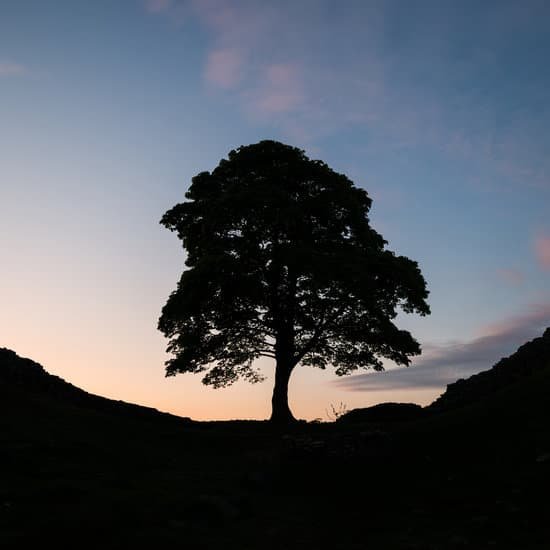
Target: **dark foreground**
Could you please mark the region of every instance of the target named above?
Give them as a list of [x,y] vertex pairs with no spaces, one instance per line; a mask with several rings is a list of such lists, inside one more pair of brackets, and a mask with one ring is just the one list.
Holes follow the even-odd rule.
[[301,424],[289,430],[277,430],[262,422],[193,423],[167,416],[122,414],[116,410],[86,407],[37,390],[0,384],[0,548],[53,544],[57,547],[88,548],[295,548],[446,549],[471,548],[550,549],[550,375],[545,369],[484,400],[453,410],[424,415],[409,421],[318,424]]

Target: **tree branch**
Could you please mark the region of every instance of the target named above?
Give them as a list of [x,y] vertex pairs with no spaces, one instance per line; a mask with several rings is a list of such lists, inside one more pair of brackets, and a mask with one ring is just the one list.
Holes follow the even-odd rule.
[[323,333],[326,329],[328,325],[334,321],[342,314],[346,307],[346,305],[342,305],[334,314],[327,319],[324,318],[326,313],[327,312],[323,313],[320,323],[316,327],[313,335],[307,343],[302,349],[296,356],[296,364],[300,362],[306,354],[310,352],[315,346],[319,341]]

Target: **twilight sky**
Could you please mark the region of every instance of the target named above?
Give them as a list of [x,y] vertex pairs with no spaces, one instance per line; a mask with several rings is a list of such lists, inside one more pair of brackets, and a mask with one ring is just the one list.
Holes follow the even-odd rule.
[[[309,157],[320,158],[367,190],[373,198],[372,223],[396,252],[417,260],[429,285],[431,317],[402,316],[397,323],[417,336],[425,351],[409,369],[338,378],[330,372],[299,367],[291,379],[290,400],[296,417],[327,419],[325,410],[342,402],[350,409],[390,400],[430,402],[453,380],[487,368],[550,324],[550,4],[544,0],[322,1],[164,0],[2,0],[0,14],[0,345],[41,362],[46,369],[89,391],[199,419],[267,418],[273,377],[255,387],[243,382],[223,391],[206,388],[192,374],[164,379],[165,340],[155,328],[160,310],[182,273],[184,254],[177,238],[157,223],[166,210],[182,199],[193,174],[214,168],[230,149],[264,139],[277,139],[305,149]],[[262,366],[269,375],[273,366],[266,360]]]

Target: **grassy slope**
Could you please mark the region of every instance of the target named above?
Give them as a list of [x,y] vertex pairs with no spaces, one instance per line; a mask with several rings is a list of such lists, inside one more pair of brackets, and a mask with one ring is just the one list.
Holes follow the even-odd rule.
[[409,423],[392,425],[302,425],[290,433],[278,433],[262,422],[177,424],[169,420],[139,418],[72,405],[44,394],[0,385],[0,547],[52,540],[59,545],[100,548],[187,546],[195,548],[299,548],[303,547],[401,549],[494,548],[549,548],[550,534],[548,526],[550,462],[545,456],[550,453],[549,414],[550,373],[543,371],[479,403]]

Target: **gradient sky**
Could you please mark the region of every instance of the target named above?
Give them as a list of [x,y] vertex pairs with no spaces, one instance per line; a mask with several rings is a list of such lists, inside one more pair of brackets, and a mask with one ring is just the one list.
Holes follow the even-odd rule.
[[[396,252],[418,260],[429,285],[431,317],[400,316],[398,325],[412,331],[425,351],[409,369],[337,379],[332,373],[306,368],[296,370],[291,381],[290,402],[297,417],[327,419],[326,409],[343,402],[349,409],[390,400],[431,402],[451,380],[485,369],[550,324],[550,3],[543,1],[392,1],[98,0],[2,0],[0,12],[0,344],[41,363],[49,371],[89,391],[199,419],[262,418],[269,416],[272,379],[254,386],[243,382],[223,391],[205,387],[192,374],[164,379],[165,340],[155,328],[160,310],[182,273],[184,253],[177,238],[157,223],[164,212],[182,199],[193,174],[214,168],[230,149],[264,139],[277,139],[302,148],[349,177],[373,196],[372,223]],[[274,366],[265,360],[263,367],[268,375]]]

